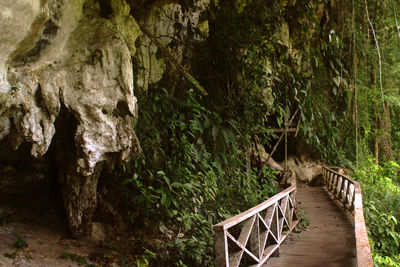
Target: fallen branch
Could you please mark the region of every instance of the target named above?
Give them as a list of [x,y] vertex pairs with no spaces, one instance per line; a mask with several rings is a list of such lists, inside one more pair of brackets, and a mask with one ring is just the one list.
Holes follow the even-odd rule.
[[158,41],[156,37],[149,32],[143,25],[139,25],[139,26],[141,30],[144,34],[146,36],[159,48],[167,60],[181,72],[189,82],[191,82],[204,96],[208,95],[207,91],[202,87],[199,83],[174,57],[170,51]]

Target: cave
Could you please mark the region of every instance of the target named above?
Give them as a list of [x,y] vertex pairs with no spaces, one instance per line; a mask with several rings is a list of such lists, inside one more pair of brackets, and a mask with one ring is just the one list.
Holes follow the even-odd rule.
[[33,158],[30,153],[31,145],[25,142],[20,145],[17,150],[13,149],[8,138],[4,138],[0,143],[1,148],[0,159],[0,207],[12,207],[10,208],[24,211],[29,210],[30,219],[46,224],[51,222],[56,224],[62,228],[67,228],[67,224],[61,191],[58,179],[58,169],[56,159],[56,146],[54,141],[45,156],[40,159]]

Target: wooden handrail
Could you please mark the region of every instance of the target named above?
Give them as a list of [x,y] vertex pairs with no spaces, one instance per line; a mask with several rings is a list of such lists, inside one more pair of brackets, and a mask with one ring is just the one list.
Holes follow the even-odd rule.
[[291,186],[260,204],[248,210],[222,222],[214,225],[215,235],[215,246],[216,262],[217,266],[236,267],[247,260],[248,265],[261,266],[272,256],[276,253],[280,245],[299,222],[297,211],[296,193],[297,189],[294,176],[291,181]]
[[324,166],[323,169],[323,176],[328,190],[334,198],[341,202],[347,210],[348,209],[354,216],[354,227],[356,243],[357,263],[357,267],[374,267],[373,263],[369,241],[363,213],[362,196],[361,187],[359,183],[349,177]]

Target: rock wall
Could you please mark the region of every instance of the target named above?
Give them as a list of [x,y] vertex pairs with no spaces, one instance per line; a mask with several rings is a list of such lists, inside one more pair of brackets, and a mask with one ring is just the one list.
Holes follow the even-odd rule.
[[[36,164],[56,164],[57,179],[60,186],[69,225],[74,235],[85,235],[91,232],[93,216],[97,206],[97,185],[99,177],[105,168],[111,170],[115,161],[125,162],[141,150],[131,120],[138,115],[137,101],[134,92],[144,92],[170,75],[169,89],[182,82],[184,76],[172,66],[158,46],[140,30],[143,26],[164,46],[173,52],[174,59],[190,71],[190,50],[192,44],[204,40],[209,32],[208,20],[211,13],[206,12],[211,0],[182,1],[154,0],[22,0],[18,1],[2,0],[0,7],[0,144],[6,143],[21,155],[29,152]],[[302,65],[302,59],[292,43],[293,24],[284,21],[275,36],[287,47],[298,66]],[[1,181],[11,177],[8,166],[10,159],[5,151],[0,154],[0,196],[2,192]],[[265,100],[271,106],[271,88],[264,88]],[[41,175],[35,175],[29,181],[40,180]],[[288,5],[294,6],[297,1],[284,1]],[[267,64],[266,69],[269,74],[273,68]],[[14,165],[13,174],[19,171]],[[216,5],[218,1],[212,1],[212,6]]]
[[[180,63],[185,63],[184,57],[191,53],[190,48],[191,43],[203,40],[207,35],[208,28],[206,18],[202,17],[203,12],[207,10],[210,0],[197,0],[189,7],[173,2],[170,3],[159,1],[159,3],[151,6],[146,10],[145,14],[139,21],[163,46],[172,51],[174,59]],[[166,59],[165,55],[163,55],[159,47],[151,41],[149,37],[144,34],[138,37],[137,44],[137,52],[134,57],[137,63],[136,85],[140,90],[147,91],[150,86],[159,83],[165,75],[171,75],[175,70],[171,68],[171,64]]]
[[297,180],[306,183],[311,183],[315,179],[322,175],[323,172],[322,165],[312,160],[303,158],[304,157],[296,157],[292,156],[288,158],[288,168]]
[[[0,192],[17,188],[8,195],[16,197],[21,193],[20,188],[29,187],[29,181],[40,181],[43,177],[43,168],[35,168],[35,179],[11,180],[18,172],[20,178],[32,170],[18,170],[17,164],[9,163],[19,161],[29,153],[35,165],[56,165],[56,178],[61,188],[64,206],[71,231],[77,236],[91,234],[93,215],[97,206],[97,184],[100,175],[105,168],[111,170],[115,161],[125,162],[141,150],[131,120],[137,116],[137,101],[134,90],[147,90],[149,85],[157,83],[171,70],[170,65],[158,51],[158,47],[140,31],[138,22],[149,30],[165,46],[173,49],[177,61],[182,62],[184,51],[183,41],[199,24],[203,33],[207,32],[207,22],[199,19],[201,12],[205,10],[210,1],[195,1],[190,10],[179,4],[166,1],[104,0],[31,0],[16,1],[4,0],[0,5],[0,143],[17,151],[12,160],[8,153],[0,153],[0,186]],[[137,70],[135,79],[133,69]],[[175,46],[170,45],[178,40]]]
[[131,57],[135,52],[134,44],[139,32],[136,22],[129,14],[130,6],[123,1],[112,1],[112,9],[109,18],[103,18],[100,4],[93,1],[73,0],[40,0],[34,1],[2,1],[0,5],[0,101],[0,139],[7,139],[15,150],[23,143],[28,143],[31,147],[30,152],[33,157],[39,159],[43,158],[52,143],[55,143],[59,178],[69,225],[75,235],[85,234],[91,230],[92,217],[97,203],[97,182],[104,162],[112,163],[117,156],[121,161],[127,161],[131,155],[141,150],[132,125],[132,119],[137,113],[136,97],[134,96],[132,62]]

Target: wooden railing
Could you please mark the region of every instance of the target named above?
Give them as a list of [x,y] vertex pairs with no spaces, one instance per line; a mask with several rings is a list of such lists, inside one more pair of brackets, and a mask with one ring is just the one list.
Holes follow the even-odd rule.
[[356,181],[345,175],[326,167],[323,167],[323,174],[327,189],[330,193],[332,197],[342,203],[345,208],[353,214],[356,245],[356,249],[357,267],[373,267],[373,263],[371,253],[369,241],[364,219],[362,201],[362,196],[360,184]]
[[[216,266],[237,267],[240,265],[251,266],[261,266],[272,256],[278,255],[278,251],[279,247],[299,221],[297,210],[296,194],[297,190],[295,178],[291,180],[291,186],[262,203],[246,211],[218,224],[214,225],[215,235],[215,246]],[[323,175],[327,190],[331,197],[339,202],[351,213],[354,220],[354,228],[356,243],[356,251],[357,267],[373,267],[373,263],[371,253],[363,212],[361,188],[359,183],[347,176],[327,167],[323,167]]]
[[252,265],[256,266],[260,266],[266,262],[271,256],[277,255],[278,249],[287,236],[294,228],[297,224],[299,220],[297,212],[296,192],[297,191],[295,178],[291,180],[291,186],[262,203],[246,211],[218,224],[214,225],[215,235],[215,246],[216,266],[236,267],[242,264],[248,266]]

